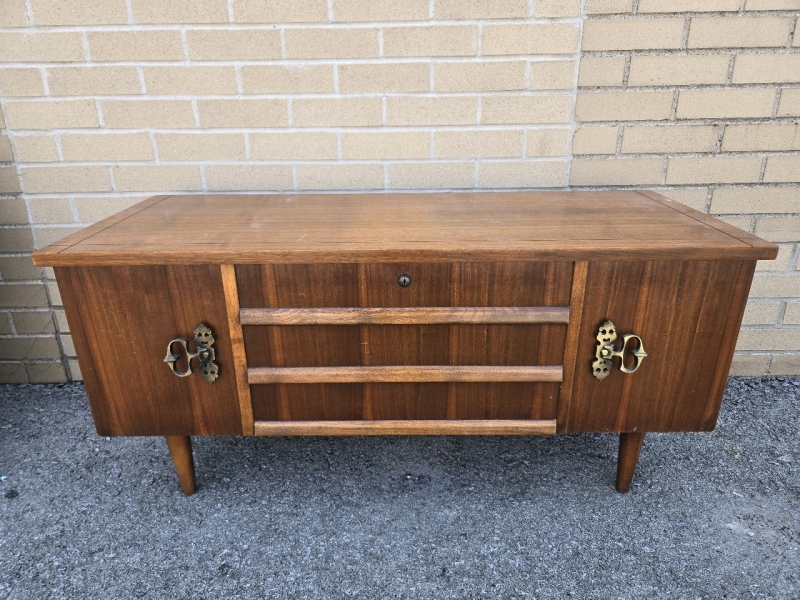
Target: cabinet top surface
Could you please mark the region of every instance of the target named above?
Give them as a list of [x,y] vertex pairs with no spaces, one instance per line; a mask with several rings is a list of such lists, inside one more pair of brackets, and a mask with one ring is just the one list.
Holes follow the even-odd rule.
[[154,197],[33,253],[35,265],[45,266],[113,265],[118,264],[217,264],[226,263],[466,261],[503,260],[767,259],[776,257],[777,246],[654,193],[630,191],[561,191],[557,192],[517,192],[235,195],[179,195]]

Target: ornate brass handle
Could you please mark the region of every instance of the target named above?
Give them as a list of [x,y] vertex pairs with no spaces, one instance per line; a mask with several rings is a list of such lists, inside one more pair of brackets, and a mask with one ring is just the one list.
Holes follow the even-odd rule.
[[[633,373],[638,369],[643,359],[647,354],[644,349],[642,340],[639,336],[631,334],[624,335],[622,347],[617,351],[613,345],[617,338],[616,327],[612,321],[607,320],[600,327],[597,336],[597,344],[596,357],[592,364],[592,369],[594,377],[601,381],[609,375],[613,365],[611,358],[615,356],[620,358],[620,370],[624,373]],[[635,362],[631,368],[626,367],[624,361],[624,355],[628,342],[635,338],[638,342],[638,346],[629,352]]]
[[[180,377],[188,377],[192,372],[192,359],[198,358],[200,371],[208,383],[213,383],[219,377],[219,368],[215,361],[215,351],[212,347],[215,341],[211,329],[201,322],[194,331],[194,340],[196,344],[197,352],[191,353],[188,349],[188,341],[184,338],[178,338],[171,340],[168,344],[167,355],[164,359],[174,374]],[[183,350],[187,358],[187,371],[178,371],[177,362],[180,358],[180,354],[176,354],[171,350],[176,343],[183,346]]]

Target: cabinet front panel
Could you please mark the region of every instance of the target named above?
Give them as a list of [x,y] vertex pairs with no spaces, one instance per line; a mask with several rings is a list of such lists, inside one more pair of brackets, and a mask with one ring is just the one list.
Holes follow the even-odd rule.
[[[712,430],[715,426],[756,261],[641,261],[637,262],[589,262],[571,402],[559,410],[559,431],[683,431]],[[619,351],[624,333],[640,336],[647,354],[636,372],[625,374],[619,370],[619,358],[614,358],[610,373],[602,382],[595,378],[592,369],[599,329],[607,319],[614,323],[618,337],[615,348]]]
[[255,421],[295,420],[306,421],[342,420],[419,419],[429,420],[444,419],[555,419],[559,389],[559,383],[403,383],[251,385]]
[[[242,308],[433,307],[569,307],[573,263],[526,263],[469,263],[273,265],[240,265],[236,267],[240,301]],[[301,367],[438,365],[459,366],[561,366],[566,332],[566,324],[473,324],[447,325],[339,325],[245,326],[243,330],[249,367]],[[255,420],[455,419],[555,419],[559,383],[405,383],[252,385]],[[397,279],[404,274],[410,277],[410,285],[402,286]]]
[[[226,311],[219,266],[120,266],[114,267],[56,268],[56,274],[98,432],[102,435],[181,435],[240,434],[242,429]],[[194,352],[193,331],[201,322],[210,327],[214,336],[215,361],[219,368],[219,378],[213,383],[208,383],[199,372],[197,359],[193,361],[194,373],[186,377],[177,377],[164,361],[169,340],[182,337],[189,340],[189,350]],[[186,369],[185,359],[180,361],[179,370]]]

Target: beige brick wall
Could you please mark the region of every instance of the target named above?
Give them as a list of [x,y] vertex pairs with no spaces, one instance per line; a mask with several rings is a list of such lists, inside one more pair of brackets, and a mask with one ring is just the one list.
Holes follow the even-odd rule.
[[383,0],[111,0],[92,4],[76,0],[3,0],[0,14],[0,256],[0,381],[60,381],[81,376],[52,270],[33,268],[29,252],[158,192],[364,190],[547,189],[651,188],[780,244],[778,260],[759,265],[734,366],[735,374],[800,374],[800,37],[796,31],[799,6],[773,0],[409,0],[402,2]]

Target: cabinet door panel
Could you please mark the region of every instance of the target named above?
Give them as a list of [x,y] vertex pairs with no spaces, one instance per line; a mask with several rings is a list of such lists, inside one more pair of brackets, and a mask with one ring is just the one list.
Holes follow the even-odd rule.
[[[571,404],[560,408],[559,431],[681,431],[712,430],[715,426],[756,261],[641,261],[589,263]],[[618,368],[619,359],[614,359],[614,367],[606,379],[599,381],[592,374],[591,364],[595,356],[597,330],[607,318],[614,322],[618,334],[617,349],[623,334],[631,333],[641,337],[647,355],[636,372],[624,375]]]
[[[241,434],[242,428],[220,267],[216,266],[135,266],[56,268],[56,274],[98,432],[102,435],[182,435]],[[210,385],[198,371],[197,360],[193,361],[194,373],[188,377],[178,378],[163,361],[169,340],[180,337],[189,339],[190,350],[194,352],[193,329],[202,322],[213,330],[219,378]]]

